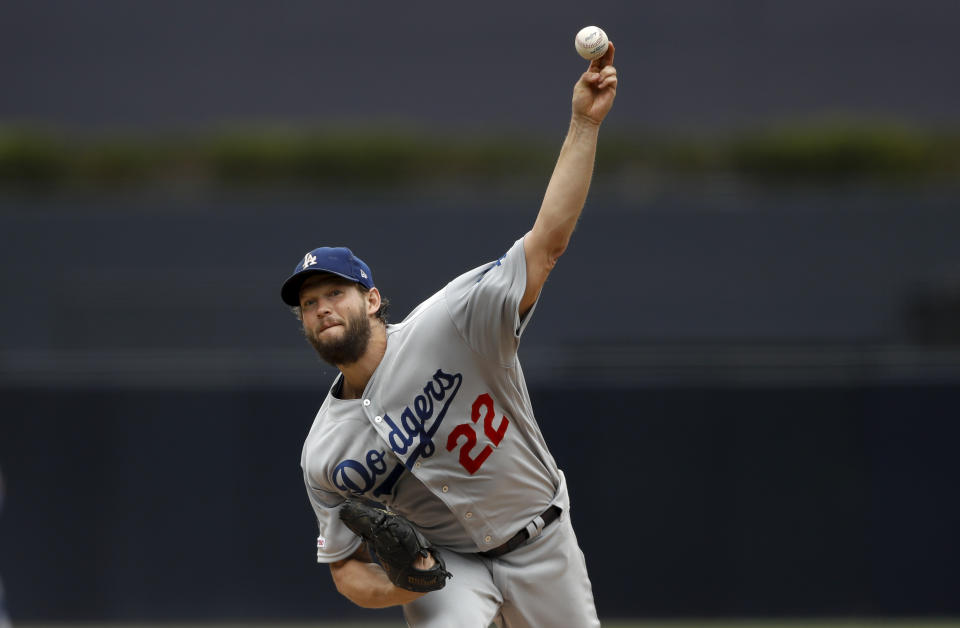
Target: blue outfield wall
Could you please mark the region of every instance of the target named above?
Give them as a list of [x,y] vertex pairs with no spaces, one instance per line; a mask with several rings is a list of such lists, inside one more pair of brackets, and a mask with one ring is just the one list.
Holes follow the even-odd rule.
[[[540,386],[531,391],[543,430],[571,485],[573,518],[591,573],[601,617],[815,615],[960,615],[960,541],[960,502],[957,498],[960,384],[880,386],[565,389]],[[397,611],[362,611],[337,596],[325,567],[314,564],[315,525],[301,483],[298,452],[323,392],[304,388],[227,390],[18,388],[1,388],[0,460],[6,479],[6,500],[0,522],[0,567],[14,620],[274,620],[397,617]]]

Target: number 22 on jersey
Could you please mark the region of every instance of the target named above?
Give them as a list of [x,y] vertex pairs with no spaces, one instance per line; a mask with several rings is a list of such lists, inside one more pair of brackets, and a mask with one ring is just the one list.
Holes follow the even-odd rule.
[[486,444],[475,457],[473,451],[478,441],[476,427],[470,423],[464,423],[459,425],[449,434],[446,445],[447,451],[453,451],[461,440],[459,455],[460,464],[472,475],[481,467],[493,451],[493,447],[499,446],[509,425],[509,419],[503,414],[498,424],[494,427],[494,419],[496,414],[492,397],[487,393],[483,393],[476,398],[472,405],[471,412],[471,420],[475,425],[483,415],[483,432],[492,445]]

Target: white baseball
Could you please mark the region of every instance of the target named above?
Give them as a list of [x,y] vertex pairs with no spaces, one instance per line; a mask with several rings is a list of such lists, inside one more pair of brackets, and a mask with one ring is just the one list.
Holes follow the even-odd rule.
[[603,30],[596,26],[587,26],[580,30],[575,37],[575,46],[577,51],[580,56],[588,60],[594,60],[603,56],[606,52],[608,48],[608,39],[606,34]]

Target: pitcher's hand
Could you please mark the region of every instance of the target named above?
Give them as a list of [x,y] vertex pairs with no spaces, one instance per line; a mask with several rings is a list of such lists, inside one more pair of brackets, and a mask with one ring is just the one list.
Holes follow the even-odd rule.
[[574,117],[599,125],[603,120],[611,108],[616,95],[617,81],[617,73],[613,63],[615,49],[612,40],[604,56],[592,61],[587,71],[581,76],[574,89],[572,107]]

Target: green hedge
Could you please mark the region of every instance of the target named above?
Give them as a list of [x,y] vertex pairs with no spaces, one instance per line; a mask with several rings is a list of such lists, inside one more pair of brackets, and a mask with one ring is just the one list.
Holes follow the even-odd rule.
[[[80,134],[24,128],[0,127],[0,187],[136,186],[182,180],[221,186],[285,184],[332,186],[389,186],[464,178],[481,180],[547,177],[555,159],[560,141],[510,133],[482,137],[405,132],[388,129],[341,130],[274,128],[240,128],[197,135]],[[689,175],[723,172],[761,181],[843,181],[855,179],[951,180],[960,174],[960,134],[955,130],[916,129],[892,124],[835,121],[789,125],[710,136],[687,136],[605,129],[598,156],[597,172],[622,174],[649,171]]]

